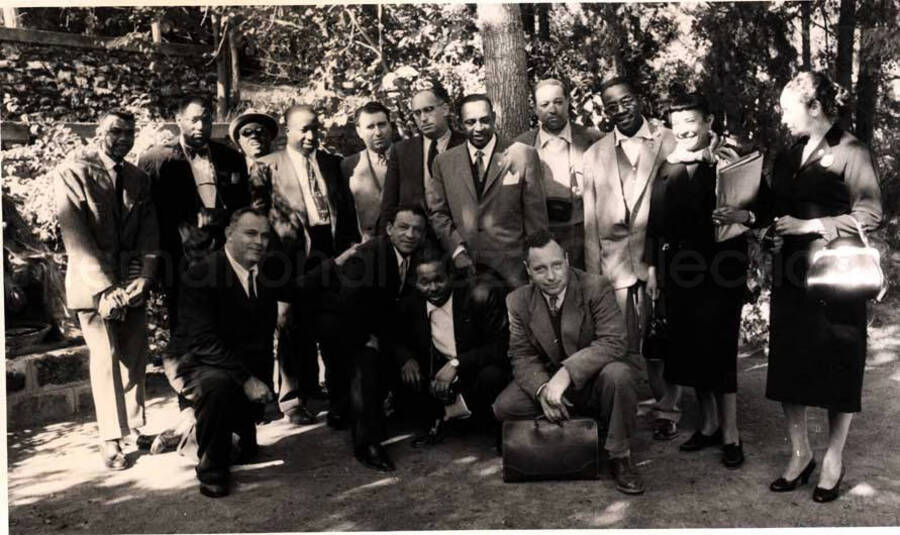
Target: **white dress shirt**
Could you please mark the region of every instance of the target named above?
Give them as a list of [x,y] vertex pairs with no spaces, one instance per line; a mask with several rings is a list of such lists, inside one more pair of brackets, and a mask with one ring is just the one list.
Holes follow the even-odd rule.
[[114,187],[115,187],[119,178],[118,177],[115,168],[117,164],[112,158],[101,149],[98,149],[97,153],[100,159],[112,180]]
[[641,126],[635,134],[631,136],[627,136],[620,131],[617,126],[614,129],[616,145],[621,145],[626,156],[634,167],[637,166],[640,154],[640,150],[644,141],[652,139],[652,135],[647,121],[643,117]]
[[286,146],[287,154],[294,167],[295,172],[298,179],[307,213],[308,221],[310,226],[326,225],[330,224],[330,218],[331,207],[329,202],[329,217],[324,218],[320,217],[318,209],[310,187],[309,178],[307,170],[307,161],[309,161],[316,175],[315,179],[318,183],[319,189],[325,197],[327,202],[328,198],[327,187],[318,165],[316,158],[316,150],[312,151],[308,157],[290,146]]
[[217,189],[216,191],[215,169],[209,157],[208,146],[206,155],[195,154],[191,155],[190,151],[195,151],[195,149],[186,147],[183,136],[180,142],[186,158],[190,166],[191,170],[202,204],[209,209],[215,208]]
[[379,188],[383,188],[387,167],[387,161],[390,156],[391,147],[388,148],[383,155],[380,154],[367,149],[368,160],[375,175]]
[[432,143],[437,143],[437,153],[440,154],[444,152],[448,147],[451,136],[451,132],[449,128],[441,137],[436,140],[433,140],[427,136],[423,136],[423,162],[424,176],[426,180],[432,176],[428,165],[428,156],[430,149]]
[[[554,183],[571,192],[571,174],[570,147],[572,142],[571,127],[569,122],[558,134],[549,133],[542,128],[538,129],[538,138],[539,156],[542,164],[545,183]],[[559,187],[555,187],[554,191],[561,191]]]
[[[566,294],[567,286],[562,289],[562,290],[557,296],[557,310],[561,311]],[[544,298],[548,306],[548,310],[552,310],[551,300],[551,296],[543,292],[540,293]]]
[[257,296],[258,296],[258,288],[256,285],[256,277],[257,267],[255,266],[248,270],[235,260],[229,251],[228,247],[224,247],[226,256],[231,266],[238,278],[246,295],[250,297],[250,279],[253,278]]
[[477,157],[475,152],[480,151],[483,153],[483,161],[485,169],[485,173],[487,172],[497,141],[497,137],[495,134],[484,148],[478,149],[468,141],[466,142],[472,164],[474,167]]
[[437,350],[451,359],[457,357],[457,351],[455,339],[453,312],[453,295],[442,305],[438,307],[429,302],[426,302],[426,310],[430,321],[432,342]]

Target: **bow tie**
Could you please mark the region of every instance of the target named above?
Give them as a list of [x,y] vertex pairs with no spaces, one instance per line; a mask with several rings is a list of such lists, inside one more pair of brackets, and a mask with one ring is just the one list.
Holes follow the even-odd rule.
[[185,152],[188,157],[193,158],[199,156],[205,157],[209,155],[209,150],[208,145],[204,145],[203,147],[199,148],[195,148],[185,143],[183,147]]

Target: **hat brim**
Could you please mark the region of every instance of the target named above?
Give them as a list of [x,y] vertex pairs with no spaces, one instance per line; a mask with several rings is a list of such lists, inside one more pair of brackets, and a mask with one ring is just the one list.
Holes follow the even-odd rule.
[[241,127],[249,123],[256,122],[264,126],[270,133],[273,139],[277,137],[279,131],[279,127],[276,120],[272,117],[266,114],[258,113],[246,113],[239,116],[233,120],[229,128],[229,133],[232,140],[238,144],[238,133]]

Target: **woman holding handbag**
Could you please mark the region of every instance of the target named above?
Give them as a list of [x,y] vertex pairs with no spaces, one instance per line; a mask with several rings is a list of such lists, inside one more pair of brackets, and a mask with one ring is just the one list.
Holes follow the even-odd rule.
[[717,207],[717,165],[737,159],[737,153],[731,148],[721,147],[711,129],[713,119],[705,100],[699,95],[691,94],[675,99],[668,112],[677,146],[660,168],[652,190],[646,247],[646,260],[651,267],[646,290],[655,303],[660,295],[665,307],[666,332],[665,377],[669,382],[695,388],[701,415],[700,428],[679,448],[683,451],[694,451],[721,445],[723,465],[731,469],[739,468],[745,460],[737,424],[737,352],[742,309],[745,299],[748,258],[746,235],[742,233],[722,241],[716,241],[716,226],[723,224],[753,224],[754,218],[750,210],[733,207]]
[[786,85],[780,97],[781,121],[799,141],[778,156],[773,169],[773,282],[770,315],[770,346],[766,396],[782,403],[792,447],[791,457],[781,476],[769,485],[773,492],[790,491],[807,482],[816,464],[807,433],[806,415],[808,405],[828,409],[829,431],[828,446],[813,499],[821,503],[836,499],[844,472],[842,454],[853,413],[861,411],[861,394],[866,356],[866,304],[864,298],[828,302],[811,295],[806,283],[812,255],[837,238],[853,237],[877,227],[882,219],[881,195],[869,148],[835,123],[845,92],[819,72],[801,72]]

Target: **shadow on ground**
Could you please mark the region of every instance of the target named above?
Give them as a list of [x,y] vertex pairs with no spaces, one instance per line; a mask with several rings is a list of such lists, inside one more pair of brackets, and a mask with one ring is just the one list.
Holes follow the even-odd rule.
[[[176,453],[136,456],[133,468],[116,474],[103,471],[95,442],[95,429],[91,420],[73,421],[8,434],[10,533],[78,532],[95,533],[249,532],[453,529],[767,527],[779,526],[888,526],[900,524],[900,405],[897,394],[900,389],[900,322],[895,307],[879,306],[872,327],[862,413],[854,421],[844,457],[847,471],[842,498],[828,505],[811,501],[812,484],[790,494],[769,493],[767,484],[779,474],[789,450],[779,405],[764,398],[766,363],[764,350],[740,355],[739,419],[747,461],[740,471],[725,470],[713,449],[687,455],[676,448],[694,428],[696,403],[691,392],[686,393],[682,436],[671,442],[654,442],[650,437],[651,419],[642,413],[633,453],[649,489],[644,496],[630,497],[616,492],[607,476],[597,481],[503,484],[500,463],[489,437],[476,435],[450,437],[443,446],[423,452],[409,447],[409,428],[392,429],[388,447],[399,469],[389,475],[368,470],[353,460],[348,433],[332,431],[322,423],[298,428],[282,420],[260,427],[261,458],[254,464],[236,468],[234,494],[215,501],[198,494],[192,464]],[[164,428],[178,415],[175,400],[157,375],[149,387],[148,417],[150,433]],[[827,428],[824,410],[810,412],[810,430],[818,459],[824,451]],[[642,398],[649,398],[647,385],[641,385]]]

